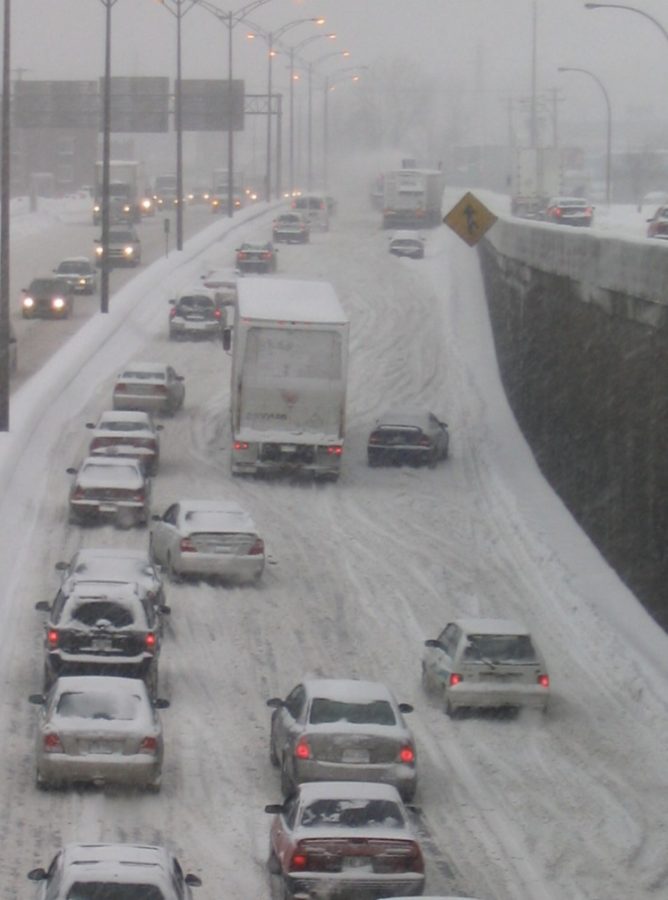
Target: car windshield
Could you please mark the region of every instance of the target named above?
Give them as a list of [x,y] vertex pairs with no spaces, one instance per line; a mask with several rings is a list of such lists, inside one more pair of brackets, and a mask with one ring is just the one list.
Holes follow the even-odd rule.
[[56,709],[58,715],[65,718],[74,718],[128,721],[135,719],[141,704],[141,698],[134,694],[119,694],[108,691],[88,690],[84,691],[68,691],[60,695]]
[[85,262],[71,261],[65,261],[60,263],[57,271],[62,274],[88,274],[92,272],[90,264]]
[[214,303],[209,297],[203,296],[189,296],[187,297],[183,297],[178,300],[178,307],[183,309],[198,310],[209,310],[214,307]]
[[87,627],[100,626],[110,626],[116,628],[126,628],[132,626],[135,620],[132,609],[126,606],[107,599],[102,600],[84,601],[69,607],[69,621],[73,624],[83,625]]
[[34,279],[29,288],[30,293],[38,293],[45,294],[57,292],[62,292],[63,288],[63,284],[57,280],[49,279]]
[[385,700],[376,700],[364,703],[351,701],[342,701],[323,698],[316,698],[312,701],[309,722],[315,725],[342,722],[364,725],[369,724],[392,726],[396,724],[395,714],[390,703]]
[[68,890],[66,900],[165,900],[163,892],[155,885],[140,884],[92,882],[76,883]]
[[468,640],[468,644],[465,649],[464,658],[468,661],[486,661],[510,663],[515,662],[525,663],[538,661],[535,650],[528,635],[471,635]]
[[326,827],[357,828],[373,827],[392,828],[402,828],[404,824],[403,814],[398,804],[389,800],[374,799],[370,800],[342,799],[320,799],[314,801],[303,809],[301,819],[301,826],[306,828],[328,826]]

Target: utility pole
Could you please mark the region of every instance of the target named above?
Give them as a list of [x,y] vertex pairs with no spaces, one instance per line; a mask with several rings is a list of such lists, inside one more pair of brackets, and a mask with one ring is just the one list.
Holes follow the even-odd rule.
[[1,142],[0,147],[2,155],[0,166],[1,195],[0,200],[0,431],[9,431],[10,326],[9,315],[9,277],[10,255],[9,233],[10,215],[10,80],[10,40],[11,0],[4,0],[3,56],[2,73],[2,100],[0,113],[1,129]]

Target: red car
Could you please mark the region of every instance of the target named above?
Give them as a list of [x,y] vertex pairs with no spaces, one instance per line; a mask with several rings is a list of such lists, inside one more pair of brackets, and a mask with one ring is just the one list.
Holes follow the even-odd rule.
[[283,803],[267,806],[264,811],[274,814],[270,837],[269,872],[282,880],[282,896],[337,897],[410,897],[423,895],[425,877],[422,851],[408,820],[407,811],[396,789],[391,785],[362,782],[313,782],[300,785]]
[[647,237],[668,240],[668,206],[660,206],[656,211],[653,217],[647,220],[648,224],[647,233]]
[[589,227],[593,220],[593,208],[587,199],[576,197],[554,197],[549,201],[545,215],[546,220],[555,224],[559,224],[584,227]]

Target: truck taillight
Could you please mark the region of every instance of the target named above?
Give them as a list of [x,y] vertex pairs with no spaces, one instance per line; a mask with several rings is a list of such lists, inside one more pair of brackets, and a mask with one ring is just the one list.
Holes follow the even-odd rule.
[[334,446],[328,446],[327,451],[328,455],[337,456],[341,456],[343,448],[339,445]]
[[248,450],[249,446],[248,442],[242,441],[235,441],[233,446],[235,451],[239,451]]

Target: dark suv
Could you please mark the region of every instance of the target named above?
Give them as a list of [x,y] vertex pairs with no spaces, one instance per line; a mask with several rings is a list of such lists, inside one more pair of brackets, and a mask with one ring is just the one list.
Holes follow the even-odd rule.
[[152,696],[157,696],[158,676],[158,660],[160,649],[160,625],[153,605],[144,592],[139,592],[135,585],[100,582],[77,582],[67,594],[61,587],[52,604],[40,600],[34,607],[49,614],[45,627],[45,647],[44,690],[48,690],[58,676],[86,674],[123,676],[144,679]]
[[178,339],[183,337],[220,339],[222,331],[226,323],[226,312],[216,300],[215,295],[201,289],[199,293],[187,292],[170,301],[171,307],[169,314],[169,339]]
[[22,318],[46,317],[55,318],[68,318],[72,312],[73,306],[73,289],[71,285],[61,279],[50,277],[42,277],[33,279],[28,289],[23,289],[22,308]]

